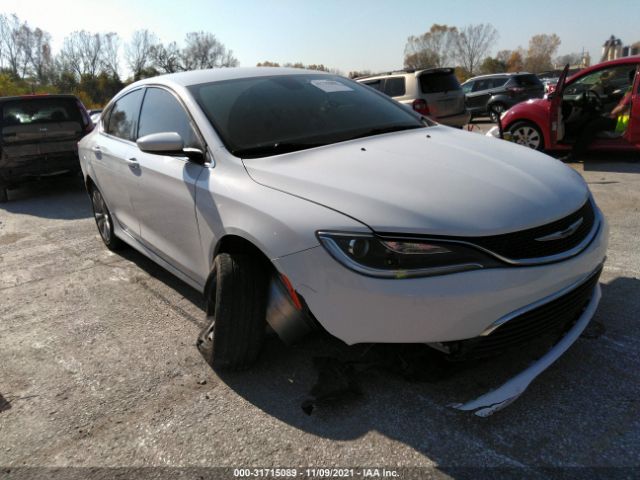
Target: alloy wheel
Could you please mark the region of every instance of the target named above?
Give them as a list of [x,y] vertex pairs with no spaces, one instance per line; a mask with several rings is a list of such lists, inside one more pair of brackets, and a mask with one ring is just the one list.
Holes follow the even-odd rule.
[[541,144],[541,138],[540,134],[537,130],[532,127],[528,126],[521,126],[511,131],[512,137],[514,142],[521,145],[526,146],[533,149],[538,150]]
[[98,190],[94,189],[92,193],[92,199],[94,214],[97,226],[101,236],[105,242],[110,242],[112,226],[108,210],[102,196]]

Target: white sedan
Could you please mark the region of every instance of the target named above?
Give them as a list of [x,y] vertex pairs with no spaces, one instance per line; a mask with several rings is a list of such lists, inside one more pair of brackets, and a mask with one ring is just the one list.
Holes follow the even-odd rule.
[[490,395],[457,407],[488,415],[516,398],[531,380],[566,350],[590,321],[600,298],[598,282],[607,247],[608,226],[581,176],[560,162],[538,152],[442,126],[423,119],[374,90],[339,76],[296,69],[253,68],[193,71],[148,79],[129,85],[108,104],[96,128],[79,143],[81,164],[101,237],[109,249],[127,243],[206,295],[209,326],[200,334],[199,349],[215,369],[247,367],[257,359],[267,322],[287,343],[319,326],[345,342],[426,343],[451,358],[487,357],[548,334],[561,339],[541,360]]

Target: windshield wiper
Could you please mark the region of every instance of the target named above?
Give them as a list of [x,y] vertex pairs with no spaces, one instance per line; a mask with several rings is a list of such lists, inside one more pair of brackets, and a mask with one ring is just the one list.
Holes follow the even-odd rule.
[[235,155],[242,158],[254,158],[274,155],[292,152],[326,145],[326,143],[315,143],[307,142],[309,143],[291,142],[276,142],[270,144],[238,149],[231,152]]

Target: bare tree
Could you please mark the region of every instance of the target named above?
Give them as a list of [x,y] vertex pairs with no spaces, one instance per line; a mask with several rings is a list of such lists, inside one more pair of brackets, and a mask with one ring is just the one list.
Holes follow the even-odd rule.
[[174,73],[182,70],[181,57],[180,51],[176,43],[177,42],[172,42],[165,47],[163,44],[152,45],[150,51],[153,67],[164,73]]
[[561,42],[560,38],[555,34],[539,34],[531,37],[524,64],[525,68],[529,71],[536,73],[553,69],[553,65],[551,60],[557,51]]
[[462,67],[472,76],[476,71],[481,62],[486,56],[494,43],[498,37],[498,31],[489,23],[485,24],[469,25],[460,30],[458,35],[454,36],[456,56]]
[[119,66],[119,60],[120,40],[118,34],[114,32],[111,32],[101,35],[101,64],[102,62],[101,68],[103,72],[110,74],[114,76],[118,76]]
[[21,53],[20,46],[20,30],[21,24],[19,18],[14,13],[8,16],[4,15],[1,16],[0,41],[2,45],[3,59],[7,61],[8,67],[13,75],[17,77],[19,76],[20,66],[20,57]]
[[33,29],[32,42],[30,61],[33,74],[39,83],[43,84],[47,82],[52,73],[54,66],[52,58],[50,42],[51,38],[50,34],[38,28]]
[[424,68],[448,66],[454,57],[455,51],[455,47],[459,33],[456,27],[450,27],[446,25],[433,24],[429,31],[419,36],[410,36],[405,47],[405,58],[404,63],[406,68]]
[[583,54],[581,53],[570,53],[564,55],[558,56],[554,61],[556,66],[563,66],[567,64],[572,65],[578,65],[582,62]]
[[211,33],[199,31],[201,32],[191,32],[187,34],[185,47],[181,52],[182,66],[184,70],[189,70],[219,67],[232,67],[238,65],[238,61],[233,55],[232,51],[227,51],[226,47]]
[[158,43],[157,37],[147,29],[134,31],[131,40],[125,47],[125,54],[128,67],[132,72],[135,80],[139,79],[143,71],[153,64],[153,59],[152,53],[154,45]]

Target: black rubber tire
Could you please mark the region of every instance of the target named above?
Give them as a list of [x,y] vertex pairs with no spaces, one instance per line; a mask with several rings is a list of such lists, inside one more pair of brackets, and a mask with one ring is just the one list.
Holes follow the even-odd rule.
[[8,200],[8,193],[7,188],[5,185],[1,185],[0,183],[0,203],[6,203]]
[[512,141],[517,143],[515,137],[515,133],[519,129],[525,127],[534,130],[539,138],[539,145],[535,148],[530,145],[524,145],[536,150],[540,151],[544,151],[544,137],[539,127],[533,123],[528,121],[519,121],[508,127],[508,131],[509,131],[512,137]]
[[105,245],[109,250],[114,251],[120,250],[124,246],[124,242],[117,237],[114,232],[114,224],[113,219],[104,199],[103,199],[104,213],[110,226],[108,235],[103,233],[96,214],[96,199],[94,195],[96,194],[103,198],[101,192],[98,189],[94,184],[89,187],[89,194],[92,206],[92,210],[94,214],[94,217],[98,231]]
[[[499,116],[506,110],[506,106],[504,104],[500,103],[495,103],[488,108],[488,111],[491,121],[497,124]],[[500,110],[498,111],[495,110],[496,106]]]
[[209,326],[202,331],[198,339],[198,347],[207,362],[217,371],[228,371],[245,369],[255,363],[262,347],[266,326],[266,310],[268,294],[269,277],[263,263],[249,255],[222,253],[215,257],[210,283],[205,293],[207,305],[206,313]]

